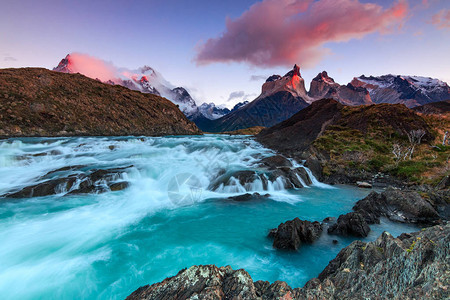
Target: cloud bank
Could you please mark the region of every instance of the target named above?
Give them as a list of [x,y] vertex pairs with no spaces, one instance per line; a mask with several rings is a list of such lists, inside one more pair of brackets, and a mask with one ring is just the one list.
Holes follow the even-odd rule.
[[195,60],[199,65],[220,62],[241,62],[260,67],[289,66],[299,62],[303,67],[311,67],[318,63],[329,51],[323,45],[329,42],[343,42],[363,37],[368,34],[376,32],[383,34],[391,32],[396,28],[400,27],[408,14],[409,8],[407,0],[399,0],[393,3],[391,7],[386,8],[374,3],[362,3],[357,0],[264,0],[253,5],[239,17],[233,20],[226,18],[226,30],[220,37],[208,39],[205,43],[198,46]]
[[119,77],[120,72],[113,64],[92,56],[86,54],[76,53],[71,53],[70,56],[69,68],[73,71],[71,72],[80,73],[88,77],[96,79],[97,78],[103,81],[113,80]]

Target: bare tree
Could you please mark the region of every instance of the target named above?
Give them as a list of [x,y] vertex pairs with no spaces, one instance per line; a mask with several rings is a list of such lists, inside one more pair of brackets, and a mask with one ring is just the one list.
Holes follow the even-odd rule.
[[399,162],[402,160],[406,160],[410,151],[408,147],[401,146],[400,144],[393,144],[393,148],[392,152],[394,156],[394,161],[396,166],[398,166]]
[[410,143],[409,152],[409,159],[412,159],[412,156],[414,152],[416,146],[420,144],[422,139],[426,132],[422,129],[417,129],[419,130],[412,130],[407,133],[408,138]]

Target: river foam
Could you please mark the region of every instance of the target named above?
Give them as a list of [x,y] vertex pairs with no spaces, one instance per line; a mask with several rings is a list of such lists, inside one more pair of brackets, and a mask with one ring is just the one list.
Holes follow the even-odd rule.
[[[141,285],[159,281],[185,267],[195,264],[214,263],[220,265],[230,264],[235,268],[246,268],[254,278],[273,281],[279,279],[288,281],[291,285],[298,286],[319,272],[340,248],[351,241],[342,238],[340,246],[331,246],[326,236],[314,247],[304,247],[300,253],[279,253],[273,250],[266,236],[268,230],[293,217],[318,220],[349,211],[354,202],[368,193],[364,190],[342,187],[331,189],[312,178],[313,184],[310,188],[286,190],[281,178],[272,181],[265,190],[262,183],[256,181],[247,185],[233,184],[211,190],[211,182],[223,173],[244,170],[261,171],[258,163],[260,159],[275,154],[246,136],[229,137],[220,135],[180,137],[63,138],[6,140],[0,143],[0,195],[41,181],[45,174],[64,167],[77,166],[69,171],[61,171],[48,176],[56,177],[96,169],[127,167],[120,179],[131,183],[128,188],[121,191],[82,195],[69,195],[63,189],[56,195],[23,199],[0,198],[0,299],[8,299],[123,298]],[[269,193],[270,197],[263,201],[237,203],[226,199],[245,192]],[[390,223],[379,229],[401,230]]]

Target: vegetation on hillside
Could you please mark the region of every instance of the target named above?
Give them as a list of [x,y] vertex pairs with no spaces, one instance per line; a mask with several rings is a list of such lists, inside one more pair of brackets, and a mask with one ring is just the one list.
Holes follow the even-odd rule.
[[[345,107],[342,111],[343,116],[337,124],[328,126],[321,136],[316,139],[314,146],[321,152],[326,154],[329,158],[324,167],[324,175],[328,176],[341,170],[358,170],[362,172],[366,171],[371,173],[382,172],[412,182],[434,184],[438,183],[442,178],[450,173],[449,161],[450,153],[450,145],[443,145],[445,132],[450,130],[450,114],[444,114],[420,115],[426,123],[427,129],[408,128],[408,123],[417,125],[418,121],[406,112],[406,108],[400,108],[391,116],[387,116],[383,105],[368,107]],[[420,130],[427,130],[431,135],[423,136],[422,143],[415,145],[410,136],[415,133],[421,133]],[[403,128],[398,128],[397,124],[402,124]],[[352,115],[358,115],[358,118],[352,118]]]

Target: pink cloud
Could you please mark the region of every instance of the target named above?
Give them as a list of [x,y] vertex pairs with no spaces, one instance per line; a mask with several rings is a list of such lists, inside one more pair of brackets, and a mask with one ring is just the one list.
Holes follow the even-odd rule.
[[439,12],[432,16],[430,23],[434,25],[439,29],[441,29],[450,28],[450,10],[448,9],[443,9],[439,11]]
[[242,62],[257,66],[290,66],[298,62],[304,67],[313,67],[330,51],[322,46],[328,42],[343,42],[353,39],[361,38],[370,33],[379,32],[383,34],[391,32],[402,24],[408,13],[409,7],[406,0],[399,0],[390,7],[385,9],[380,5],[373,3],[362,3],[357,0],[265,0],[253,5],[239,17],[233,20],[226,18],[226,30],[220,37],[209,39],[198,47],[195,61],[199,64],[207,64],[217,62]]
[[95,57],[86,54],[76,53],[70,53],[69,66],[72,72],[76,73],[80,73],[88,77],[96,79],[97,78],[103,81],[113,80],[118,77],[118,73],[117,68],[113,66],[113,65]]

